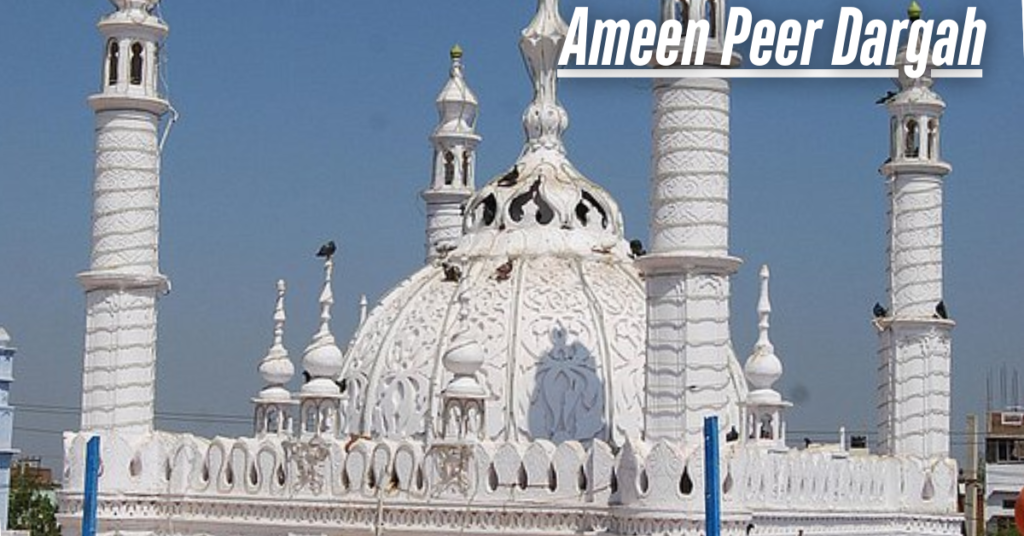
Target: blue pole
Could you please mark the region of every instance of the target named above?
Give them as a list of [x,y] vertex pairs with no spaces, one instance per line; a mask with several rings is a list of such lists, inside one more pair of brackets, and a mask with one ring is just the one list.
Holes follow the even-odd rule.
[[705,471],[705,500],[706,536],[720,536],[721,530],[720,507],[719,449],[718,436],[718,416],[707,416],[704,421]]
[[83,511],[82,536],[96,536],[97,499],[98,476],[100,461],[100,440],[99,436],[94,436],[87,442],[86,467]]

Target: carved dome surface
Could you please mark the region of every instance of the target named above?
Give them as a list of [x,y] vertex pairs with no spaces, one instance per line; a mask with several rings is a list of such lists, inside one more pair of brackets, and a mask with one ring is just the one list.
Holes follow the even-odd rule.
[[493,439],[610,440],[620,444],[627,437],[638,437],[642,426],[643,351],[645,338],[643,285],[629,257],[615,253],[592,253],[586,256],[482,257],[468,261],[459,281],[449,281],[442,266],[426,266],[392,290],[372,312],[348,351],[343,377],[347,395],[342,412],[346,432],[387,438],[428,437],[439,427],[440,393],[451,378],[441,361],[456,334],[467,333],[483,348],[482,380],[488,391],[486,434]]

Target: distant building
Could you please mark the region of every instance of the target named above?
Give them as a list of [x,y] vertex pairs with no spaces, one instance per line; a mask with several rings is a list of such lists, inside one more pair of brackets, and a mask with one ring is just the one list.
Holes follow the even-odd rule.
[[1014,526],[1014,507],[1024,482],[1024,408],[1016,407],[1005,410],[989,413],[985,445],[985,524],[987,532]]
[[10,485],[10,470],[12,458],[19,452],[12,447],[14,408],[9,405],[9,398],[10,386],[13,381],[13,360],[16,350],[11,344],[11,337],[4,328],[0,326],[0,528],[6,529],[8,520]]

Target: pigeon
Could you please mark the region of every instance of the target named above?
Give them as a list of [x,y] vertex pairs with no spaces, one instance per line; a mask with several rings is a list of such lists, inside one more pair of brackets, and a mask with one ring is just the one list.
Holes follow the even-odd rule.
[[511,259],[510,259],[498,267],[497,266],[495,278],[498,281],[504,281],[510,278],[513,267],[513,263]]
[[332,257],[335,253],[337,249],[335,242],[331,240],[321,246],[316,255],[317,257],[328,258]]
[[885,318],[888,314],[888,310],[879,303],[876,302],[873,309],[873,313],[875,318]]
[[940,300],[935,308],[935,317],[941,319],[947,319],[949,318],[947,310],[945,305],[944,300]]
[[726,442],[736,442],[739,438],[739,433],[734,425],[726,435]]
[[629,243],[632,258],[638,258],[643,256],[647,253],[645,249],[641,240],[637,239],[632,239]]
[[444,275],[444,281],[449,282],[457,282],[461,280],[462,274],[461,270],[458,266],[451,264],[447,263],[443,263],[442,268]]
[[889,90],[891,91],[887,91],[886,95],[876,100],[875,104],[881,105],[886,104],[894,98],[897,94],[896,92]]

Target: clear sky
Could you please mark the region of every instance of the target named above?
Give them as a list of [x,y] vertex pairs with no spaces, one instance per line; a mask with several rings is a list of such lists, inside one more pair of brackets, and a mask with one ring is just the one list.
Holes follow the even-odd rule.
[[[536,2],[444,0],[412,2],[167,0],[161,10],[172,30],[166,49],[169,96],[182,117],[165,147],[162,182],[162,270],[172,278],[173,292],[160,305],[158,408],[162,428],[232,436],[250,433],[250,399],[261,386],[255,367],[270,343],[275,279],[289,281],[287,344],[296,363],[316,326],[316,298],[322,267],[312,256],[321,242],[332,237],[340,243],[334,330],[345,341],[357,322],[359,294],[375,300],[422,263],[424,208],[418,194],[428,183],[431,151],[427,138],[437,119],[433,101],[447,76],[449,47],[458,41],[465,50],[466,76],[481,100],[479,182],[502,172],[515,161],[522,139],[520,115],[531,95],[517,47],[518,34],[531,18]],[[885,300],[886,200],[878,168],[887,155],[887,113],[873,102],[893,86],[877,80],[736,80],[732,98],[731,252],[747,261],[734,280],[733,329],[736,352],[745,360],[756,337],[757,266],[772,265],[773,339],[786,368],[781,390],[798,404],[790,414],[791,439],[833,440],[838,427],[874,429],[876,341],[870,322],[872,304]],[[59,2],[5,0],[0,21],[0,318],[19,346],[13,399],[17,406],[15,446],[59,466],[61,431],[78,428],[85,300],[74,275],[88,267],[94,118],[84,99],[99,88],[103,45],[94,23],[111,8],[102,0]],[[944,155],[955,169],[946,184],[946,302],[958,325],[954,333],[954,430],[962,431],[965,413],[985,411],[985,376],[1004,365],[1024,369],[1024,209],[1021,11],[1015,2],[975,2],[987,25],[982,80],[944,80],[936,87],[950,105],[943,126]],[[646,239],[650,146],[649,80],[566,80],[559,94],[572,119],[566,142],[576,166],[611,191],[625,213],[628,235]],[[903,1],[797,0],[771,3],[736,0],[757,18],[826,20],[815,44],[814,64],[828,66],[841,5],[858,5],[867,18],[903,18]],[[593,18],[657,18],[656,0],[562,0],[565,19],[577,5],[589,6]],[[963,22],[967,1],[925,0],[925,16]]]

